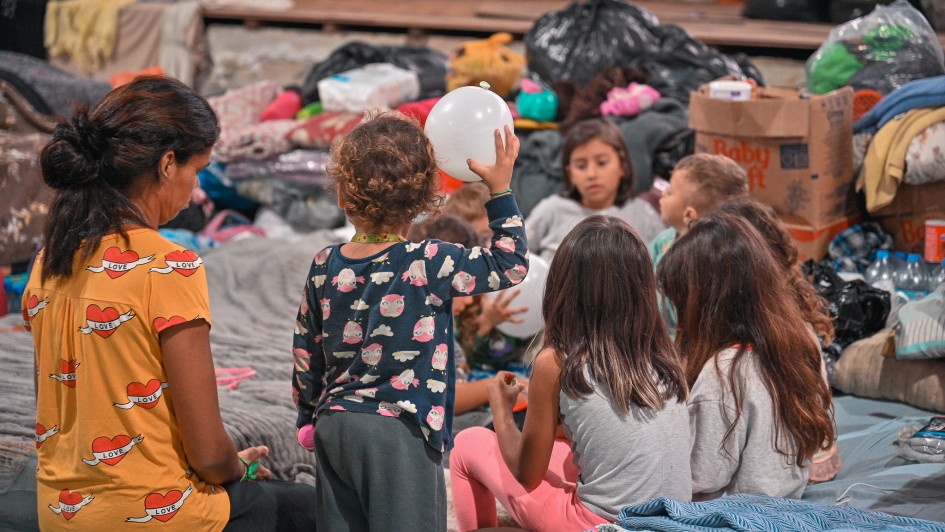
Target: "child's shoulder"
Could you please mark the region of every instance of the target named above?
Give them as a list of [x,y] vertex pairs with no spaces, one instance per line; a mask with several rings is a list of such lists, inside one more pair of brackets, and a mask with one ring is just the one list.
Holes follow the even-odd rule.
[[529,219],[537,217],[554,217],[569,213],[581,209],[580,203],[570,198],[562,196],[559,194],[554,194],[539,201],[532,210],[529,215]]
[[538,373],[543,373],[553,375],[559,375],[564,365],[564,361],[557,351],[551,347],[544,347],[537,354],[533,362],[533,374]]
[[313,266],[318,267],[324,267],[327,265],[329,258],[344,244],[340,243],[327,246],[322,249],[315,254],[313,260]]

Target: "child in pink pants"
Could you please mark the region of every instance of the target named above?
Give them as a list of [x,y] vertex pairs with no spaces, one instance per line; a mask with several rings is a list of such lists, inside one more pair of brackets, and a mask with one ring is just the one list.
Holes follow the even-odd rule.
[[[572,454],[569,441],[563,438],[555,439],[547,473],[536,489],[527,490],[519,484],[503,461],[495,433],[483,427],[475,427],[463,431],[457,436],[450,464],[452,491],[458,526],[462,530],[497,526],[496,497],[520,525],[529,530],[551,530],[564,524],[574,525],[574,529],[587,529],[609,522],[583,505],[577,496],[576,481],[579,472],[572,462]],[[469,448],[473,453],[455,451]]]
[[565,237],[554,256],[547,277],[542,308],[545,325],[543,347],[534,360],[528,393],[528,408],[522,432],[511,415],[522,386],[512,373],[500,372],[488,385],[488,394],[496,432],[474,427],[458,434],[450,459],[453,501],[460,530],[497,526],[496,498],[522,526],[532,531],[584,530],[616,520],[622,507],[664,497],[685,502],[691,499],[690,433],[685,375],[657,308],[655,277],[645,245],[629,224],[615,217],[595,215],[583,220]]

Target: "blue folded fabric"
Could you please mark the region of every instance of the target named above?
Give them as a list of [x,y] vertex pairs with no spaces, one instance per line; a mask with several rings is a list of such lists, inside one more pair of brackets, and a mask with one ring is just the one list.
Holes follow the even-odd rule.
[[915,80],[905,84],[886,95],[854,124],[854,133],[867,132],[875,132],[892,119],[912,109],[927,107],[940,107],[945,105],[945,76],[934,77]]
[[806,501],[745,494],[735,494],[710,501],[695,503],[682,503],[666,498],[660,498],[641,504],[623,507],[615,524],[629,530],[645,530],[675,532],[716,532],[722,530],[741,531],[832,531],[847,530],[870,531],[924,531],[945,532],[945,523],[896,516],[854,508],[822,504]]

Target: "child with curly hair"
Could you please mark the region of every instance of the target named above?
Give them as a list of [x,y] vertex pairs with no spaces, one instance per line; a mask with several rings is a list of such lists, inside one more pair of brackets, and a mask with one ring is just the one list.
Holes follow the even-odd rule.
[[317,461],[317,526],[319,530],[446,530],[446,500],[442,456],[451,446],[455,378],[452,298],[508,288],[521,282],[527,271],[527,249],[521,214],[508,186],[520,142],[507,127],[504,138],[495,130],[496,163],[489,167],[470,160],[468,165],[489,187],[491,199],[485,204],[494,234],[491,249],[478,246],[470,248],[433,239],[414,244],[403,238],[415,217],[436,210],[439,201],[437,164],[433,148],[418,124],[397,113],[385,113],[367,118],[334,146],[329,172],[337,182],[338,202],[357,231],[351,242],[325,248],[316,255],[304,287],[293,344],[295,359],[292,384],[298,410],[297,427],[312,434]]

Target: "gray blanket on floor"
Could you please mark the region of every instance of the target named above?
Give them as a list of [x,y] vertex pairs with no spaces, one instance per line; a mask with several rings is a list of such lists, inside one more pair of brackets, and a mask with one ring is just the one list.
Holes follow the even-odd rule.
[[315,253],[325,246],[339,241],[331,231],[318,231],[298,242],[270,239],[249,239],[232,242],[203,255],[208,277],[212,317],[211,342],[216,368],[253,368],[257,376],[239,382],[237,389],[218,388],[224,424],[239,448],[262,444],[270,447],[270,455],[266,462],[276,478],[314,483],[314,455],[300,447],[295,436],[296,411],[291,398],[292,336],[303,284]]
[[[325,246],[339,241],[331,231],[318,231],[297,242],[258,238],[239,240],[207,252],[203,256],[208,278],[212,316],[211,343],[216,368],[253,368],[257,376],[239,381],[237,388],[218,387],[222,417],[225,427],[239,448],[263,444],[272,450],[266,463],[276,478],[314,483],[314,455],[301,448],[296,441],[294,424],[296,415],[291,396],[292,335],[303,283],[315,253]],[[34,456],[35,410],[32,373],[33,363],[32,340],[28,332],[9,330],[23,322],[19,316],[9,315],[0,319],[0,404],[0,494],[4,493]]]

